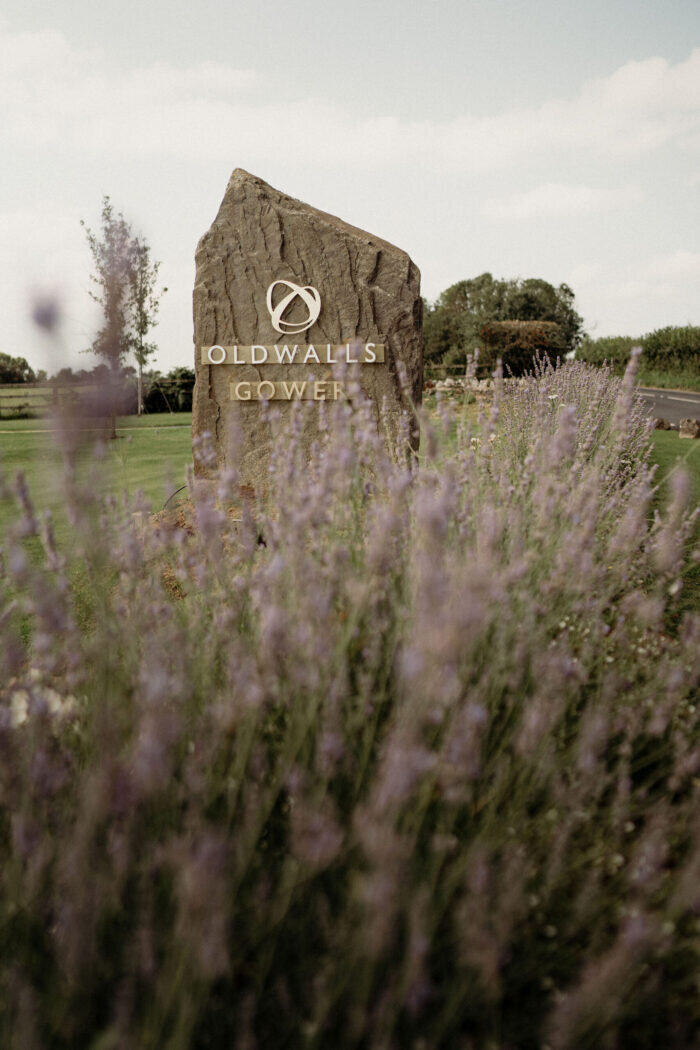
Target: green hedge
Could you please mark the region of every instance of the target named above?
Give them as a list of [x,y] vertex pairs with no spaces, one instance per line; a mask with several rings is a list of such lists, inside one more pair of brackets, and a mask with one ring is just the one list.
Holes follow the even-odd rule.
[[484,324],[480,332],[482,345],[478,361],[480,373],[491,374],[495,368],[498,360],[502,361],[504,374],[520,375],[533,369],[536,358],[547,355],[553,360],[566,350],[560,326],[556,322],[536,320],[532,321],[497,321]]
[[632,349],[636,344],[642,347],[641,365],[661,371],[700,371],[700,327],[694,326],[676,327],[668,326],[638,338],[623,336],[604,337],[594,340],[587,336],[577,351],[577,358],[591,364],[599,365],[607,360],[617,372],[624,370]]
[[700,327],[687,326],[683,327],[665,327],[645,336],[642,342],[644,363],[662,370],[691,369],[700,372]]

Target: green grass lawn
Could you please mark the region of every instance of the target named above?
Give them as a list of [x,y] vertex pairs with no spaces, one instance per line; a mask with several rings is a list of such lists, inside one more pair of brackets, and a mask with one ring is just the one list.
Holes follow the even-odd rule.
[[[107,443],[106,464],[95,462],[88,430],[84,447],[79,454],[80,467],[84,477],[91,480],[104,491],[127,492],[132,495],[141,490],[155,511],[161,509],[168,496],[185,483],[185,468],[191,461],[191,412],[118,419],[117,427],[118,439]],[[55,514],[58,539],[65,535],[66,523],[61,513],[61,456],[55,445],[55,439],[48,420],[0,420],[0,467],[6,479],[11,480],[19,470],[25,473],[31,493],[37,508],[50,508]],[[6,503],[0,502],[0,533],[14,512]]]
[[700,441],[696,440],[680,439],[677,432],[669,431],[655,431],[653,436],[654,444],[653,460],[658,465],[657,474],[657,480],[661,485],[661,494],[665,493],[670,475],[677,466],[684,466],[690,474],[691,488],[691,500],[694,505],[700,505]]
[[[657,465],[656,479],[659,486],[657,498],[657,506],[661,507],[667,498],[669,489],[669,480],[673,471],[679,467],[684,467],[688,472],[690,480],[690,506],[695,508],[700,506],[700,440],[680,440],[677,432],[655,431],[653,437],[653,460]],[[678,612],[679,616],[685,610],[700,610],[700,564],[689,564],[683,575],[683,587]],[[695,536],[696,543],[700,541],[700,520],[696,523]]]
[[[169,496],[185,483],[185,470],[191,459],[191,413],[178,413],[127,418],[118,419],[118,439],[107,444],[107,465],[94,462],[88,443],[80,456],[82,471],[105,491],[136,493],[141,490],[154,511],[161,509]],[[37,508],[49,507],[54,513],[59,542],[67,537],[67,523],[61,512],[61,458],[46,420],[0,420],[0,468],[9,481],[20,471],[24,471]],[[680,441],[677,432],[656,431],[653,437],[654,447],[653,458],[658,465],[657,480],[660,486],[657,502],[661,506],[666,498],[669,477],[677,466],[684,465],[691,475],[691,505],[700,506],[700,441]],[[684,579],[685,606],[700,607],[700,567],[689,568]],[[3,529],[15,510],[0,500],[0,543]],[[477,406],[469,404],[462,409],[469,417],[476,418]]]

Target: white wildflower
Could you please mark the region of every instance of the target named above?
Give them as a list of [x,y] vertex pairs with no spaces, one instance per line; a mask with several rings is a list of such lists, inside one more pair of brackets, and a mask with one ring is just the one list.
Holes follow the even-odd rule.
[[28,714],[29,698],[28,693],[24,690],[20,689],[13,692],[11,696],[10,703],[11,724],[14,729],[26,722]]
[[[50,687],[42,685],[42,674],[37,668],[31,668],[26,672],[26,677],[32,684],[32,695],[39,705],[44,704],[49,714],[57,720],[73,713],[76,707],[76,698],[71,695],[64,696],[56,690]],[[11,726],[15,728],[27,722],[29,712],[30,694],[26,689],[20,686],[16,679],[9,682],[9,705]]]

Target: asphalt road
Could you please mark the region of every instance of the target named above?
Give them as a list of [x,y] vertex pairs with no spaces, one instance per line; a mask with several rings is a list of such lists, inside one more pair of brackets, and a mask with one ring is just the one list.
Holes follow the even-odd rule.
[[660,417],[677,426],[681,418],[689,418],[700,419],[700,393],[685,392],[659,389],[639,388],[638,392],[642,397],[649,408],[649,412],[652,416]]

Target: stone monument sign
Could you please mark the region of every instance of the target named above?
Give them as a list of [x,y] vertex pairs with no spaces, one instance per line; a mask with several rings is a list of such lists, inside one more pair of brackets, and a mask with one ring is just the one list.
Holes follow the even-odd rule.
[[[373,235],[289,197],[239,168],[232,173],[216,219],[197,245],[194,301],[195,383],[193,410],[193,436],[210,433],[220,467],[233,455],[242,484],[264,489],[269,457],[277,431],[295,400],[337,402],[348,395],[336,366],[344,361],[375,408],[377,425],[388,442],[396,442],[402,413],[415,417],[410,403],[420,404],[422,389],[422,307],[419,271],[405,252]],[[314,405],[305,412],[303,439],[309,448],[316,437],[318,411]],[[207,477],[207,467],[195,453],[195,476]],[[274,401],[276,412],[264,412],[260,401]],[[396,365],[403,363],[408,385],[402,385]],[[333,404],[326,405],[326,420],[332,425]],[[230,433],[235,426],[238,444],[231,446]]]

